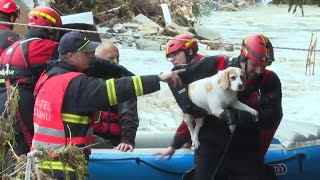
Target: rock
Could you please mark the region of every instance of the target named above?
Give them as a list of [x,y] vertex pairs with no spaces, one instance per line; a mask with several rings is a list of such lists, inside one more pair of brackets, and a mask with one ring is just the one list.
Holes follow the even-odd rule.
[[123,25],[126,29],[130,29],[135,30],[139,28],[140,28],[141,25],[140,25],[136,23],[135,23],[125,22],[127,23],[123,23]]
[[219,50],[221,45],[221,43],[219,42],[213,42],[211,43],[207,43],[209,44],[205,43],[208,47],[208,49],[213,50]]
[[233,50],[233,45],[232,44],[229,44],[225,45],[219,48],[218,50],[227,51],[233,51],[234,49]]
[[118,33],[112,28],[110,28],[105,31],[108,33]]
[[135,33],[134,32],[133,37],[138,39],[139,38],[143,38],[141,37],[145,36],[145,32],[143,31],[139,31]]
[[198,37],[199,35],[199,39],[216,40],[220,38],[221,37],[221,33],[214,30],[208,27],[197,24],[195,24],[195,32],[196,30]]
[[141,25],[139,29],[137,30],[142,31],[143,31],[145,35],[155,35],[161,33],[163,30],[163,28],[159,27],[161,28],[153,27],[155,26],[145,25]]
[[121,40],[114,38],[116,37],[110,37],[112,38],[101,39],[103,44],[103,42],[106,42],[119,43],[120,41]]
[[220,5],[218,9],[221,11],[237,11],[240,10],[236,7],[235,6],[235,5],[231,3],[226,3],[228,4],[224,4]]
[[131,20],[132,23],[136,23],[141,25],[142,24],[146,24],[150,26],[157,27],[155,28],[160,28],[160,26],[156,23],[147,17],[141,14],[140,14],[136,16]]
[[162,49],[160,49],[161,47],[161,43],[153,40],[141,38],[142,39],[137,39],[136,42],[136,47],[137,49],[146,50],[151,50],[158,51]]
[[193,34],[188,31],[190,29],[187,27],[182,27],[173,22],[169,24],[164,28],[163,34],[166,35],[171,36],[175,36],[179,34],[185,33],[187,34],[191,34],[191,35]]
[[123,24],[115,24],[112,29],[118,33],[123,33],[127,30],[126,29]]

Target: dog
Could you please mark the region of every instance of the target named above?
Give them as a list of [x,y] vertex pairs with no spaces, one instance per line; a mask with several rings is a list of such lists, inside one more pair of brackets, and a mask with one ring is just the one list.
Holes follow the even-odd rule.
[[[196,81],[188,85],[188,96],[192,103],[205,110],[209,113],[220,118],[220,115],[226,108],[231,107],[235,109],[247,111],[253,115],[257,117],[258,116],[258,112],[250,107],[240,102],[237,97],[237,92],[244,90],[244,82],[245,76],[243,72],[240,68],[234,67],[230,67],[218,72],[216,75],[202,79]],[[195,128],[193,128],[192,119],[192,115],[188,114],[183,114],[184,120],[188,126],[193,143],[191,144],[197,149],[200,144],[198,140],[198,133],[203,124],[204,118],[195,118],[196,124]],[[235,129],[235,125],[231,125],[229,126],[231,133]],[[258,120],[256,117],[256,122]]]

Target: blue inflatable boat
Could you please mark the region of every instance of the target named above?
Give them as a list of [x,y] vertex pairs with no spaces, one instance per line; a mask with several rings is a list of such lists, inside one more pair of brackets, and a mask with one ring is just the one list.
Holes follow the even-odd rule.
[[[183,149],[176,151],[175,155],[169,160],[166,157],[158,161],[156,156],[151,156],[151,153],[159,150],[159,148],[138,148],[142,146],[138,140],[137,144],[137,148],[132,152],[123,153],[112,149],[93,149],[90,157],[89,166],[89,180],[102,179],[123,180],[127,179],[134,180],[139,180],[143,179],[148,180],[180,180],[185,173],[193,166],[193,149]],[[320,146],[304,147],[289,150],[285,148],[278,140],[274,139],[269,149],[265,159],[265,162],[271,166],[277,176],[277,180],[315,180],[320,179]],[[158,141],[148,142],[148,139],[153,139],[149,136],[142,139],[144,144],[155,144],[166,147],[168,145],[162,141]],[[167,135],[169,137],[173,136]]]

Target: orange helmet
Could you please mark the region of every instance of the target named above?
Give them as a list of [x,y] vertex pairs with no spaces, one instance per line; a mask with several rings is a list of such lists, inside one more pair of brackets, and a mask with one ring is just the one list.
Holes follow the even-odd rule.
[[268,38],[260,34],[252,34],[245,38],[242,43],[241,51],[241,55],[245,60],[249,58],[250,59],[258,63],[263,63],[266,65],[271,65],[271,64],[274,60],[273,46]]
[[174,39],[170,40],[167,44],[166,51],[166,56],[167,56],[172,53],[178,50],[180,50],[193,49],[196,53],[198,50],[198,45],[196,41],[197,40],[193,35],[185,34],[181,34],[176,36],[175,35]]
[[0,11],[4,13],[10,14],[11,13],[15,14],[18,18],[19,14],[19,8],[16,3],[12,0],[0,0]]
[[62,24],[61,18],[59,14],[53,9],[48,7],[40,6],[38,6],[30,11],[28,15],[28,24],[30,25],[49,26],[53,26],[60,27]]

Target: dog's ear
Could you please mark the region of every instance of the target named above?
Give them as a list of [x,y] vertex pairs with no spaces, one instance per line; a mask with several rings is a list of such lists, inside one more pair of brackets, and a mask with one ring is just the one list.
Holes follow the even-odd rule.
[[229,71],[227,70],[225,70],[221,75],[218,81],[218,83],[223,90],[226,90],[228,88],[229,82]]

